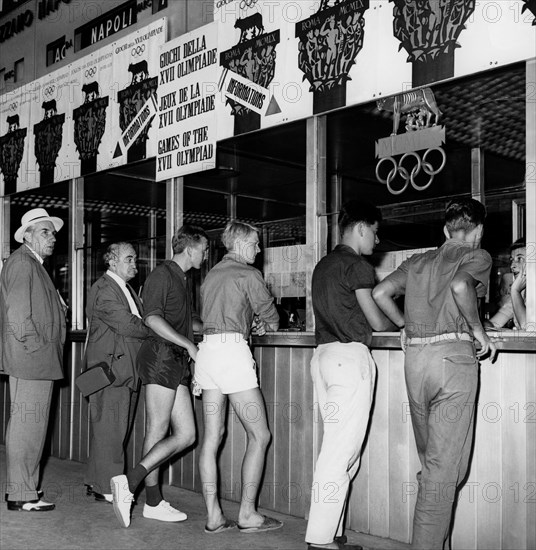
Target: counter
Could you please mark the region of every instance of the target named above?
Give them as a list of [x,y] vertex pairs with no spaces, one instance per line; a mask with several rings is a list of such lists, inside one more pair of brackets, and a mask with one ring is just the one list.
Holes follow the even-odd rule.
[[[502,331],[489,334],[496,338],[500,352],[494,365],[485,359],[481,364],[479,398],[476,410],[475,448],[469,477],[460,495],[453,533],[453,548],[495,548],[522,550],[536,548],[536,366],[536,338],[532,333]],[[417,488],[415,476],[419,469],[405,387],[403,360],[398,333],[373,333],[372,352],[378,371],[370,429],[363,452],[361,466],[351,492],[347,526],[358,531],[405,542],[409,542]],[[262,507],[301,517],[308,515],[313,470],[322,437],[322,427],[309,374],[309,364],[314,348],[314,334],[307,332],[278,332],[251,339],[273,439],[268,451],[260,501]],[[66,381],[56,391],[56,405],[52,415],[53,430],[49,450],[53,456],[82,461],[87,459],[89,423],[87,400],[81,398],[73,382],[81,368],[84,332],[72,333],[65,360]],[[238,500],[240,493],[240,470],[246,435],[236,415],[230,411],[227,420],[228,433],[220,458],[222,498]],[[173,462],[164,472],[164,481],[196,491],[201,491],[197,468],[197,443],[193,450]],[[139,460],[144,429],[142,397],[129,449],[129,464]],[[7,377],[0,377],[2,443],[9,410]],[[193,399],[197,417],[201,419],[201,400]],[[246,414],[253,420],[259,412],[252,407]]]

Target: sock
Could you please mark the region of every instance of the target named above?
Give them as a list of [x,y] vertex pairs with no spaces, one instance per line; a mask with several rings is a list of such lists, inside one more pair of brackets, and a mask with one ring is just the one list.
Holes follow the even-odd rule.
[[129,487],[130,492],[134,493],[140,484],[147,475],[149,473],[145,467],[140,464],[138,464],[134,469],[127,474],[127,479]]
[[154,507],[158,505],[163,499],[163,497],[159,486],[158,484],[154,486],[146,486],[145,491],[146,489],[146,501],[147,505]]

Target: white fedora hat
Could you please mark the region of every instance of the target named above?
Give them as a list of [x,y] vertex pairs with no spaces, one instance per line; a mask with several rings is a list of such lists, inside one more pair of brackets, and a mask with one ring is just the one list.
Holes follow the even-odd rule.
[[37,208],[30,210],[23,215],[21,219],[21,226],[15,233],[14,237],[16,242],[23,243],[24,234],[29,226],[41,221],[49,221],[53,224],[56,231],[59,231],[63,227],[64,223],[60,218],[49,216],[46,210],[42,208]]

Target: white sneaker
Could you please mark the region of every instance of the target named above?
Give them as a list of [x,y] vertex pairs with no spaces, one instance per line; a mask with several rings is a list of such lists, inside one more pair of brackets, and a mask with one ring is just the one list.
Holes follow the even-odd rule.
[[154,519],[166,522],[179,522],[187,519],[187,515],[172,506],[169,502],[163,500],[155,507],[145,504],[143,510],[143,517],[151,519]]
[[131,509],[133,501],[133,494],[130,492],[127,477],[124,475],[119,475],[111,478],[110,484],[113,497],[113,506],[115,514],[122,527],[129,527],[131,519]]

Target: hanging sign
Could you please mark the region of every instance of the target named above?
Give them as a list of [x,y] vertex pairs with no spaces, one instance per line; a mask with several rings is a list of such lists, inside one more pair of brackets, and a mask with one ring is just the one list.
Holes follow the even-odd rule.
[[217,117],[216,112],[218,102],[217,75],[217,25],[211,23],[165,44],[160,50],[159,100],[158,111],[158,145],[156,175],[157,181],[214,168],[216,164]]

